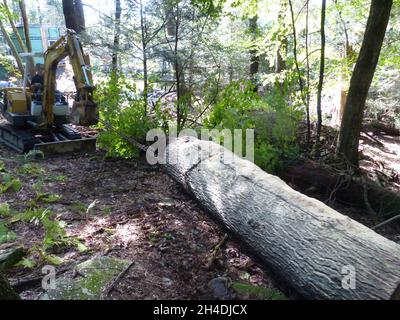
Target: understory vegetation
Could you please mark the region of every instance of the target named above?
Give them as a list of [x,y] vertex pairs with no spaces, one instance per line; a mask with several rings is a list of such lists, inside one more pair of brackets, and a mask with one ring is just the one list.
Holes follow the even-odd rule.
[[63,260],[55,254],[64,248],[75,248],[81,252],[85,252],[89,249],[76,238],[68,236],[65,230],[65,223],[59,220],[58,216],[47,206],[60,202],[63,196],[45,191],[51,183],[65,180],[64,176],[54,176],[47,174],[39,164],[24,160],[22,165],[13,170],[8,170],[4,162],[0,162],[1,174],[3,182],[1,186],[1,193],[16,193],[21,191],[30,196],[20,210],[13,209],[14,205],[6,202],[0,204],[0,245],[4,243],[11,242],[17,239],[17,235],[8,228],[16,224],[28,224],[35,228],[41,229],[42,235],[28,251],[26,255],[17,265],[24,268],[34,268],[37,264],[41,265],[47,263],[54,265],[58,265],[62,264]]

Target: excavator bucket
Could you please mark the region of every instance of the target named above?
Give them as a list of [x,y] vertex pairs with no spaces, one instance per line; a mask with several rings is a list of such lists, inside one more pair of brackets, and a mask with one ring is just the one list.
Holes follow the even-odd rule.
[[37,144],[34,146],[34,150],[42,151],[45,155],[51,155],[71,153],[77,153],[75,152],[84,153],[91,153],[95,152],[96,148],[96,138],[81,138],[83,139],[74,140],[62,141],[43,143]]
[[84,126],[88,126],[97,124],[99,116],[97,105],[92,101],[74,101],[71,112],[70,117],[71,123],[78,125]]
[[8,146],[21,153],[26,153],[32,150],[37,150],[42,152],[47,156],[59,154],[74,153],[90,153],[96,151],[96,138],[94,137],[86,138],[81,136],[81,134],[69,126],[65,125],[55,128],[50,132],[44,132],[29,128],[17,128],[9,124],[0,125],[0,142],[2,142]]

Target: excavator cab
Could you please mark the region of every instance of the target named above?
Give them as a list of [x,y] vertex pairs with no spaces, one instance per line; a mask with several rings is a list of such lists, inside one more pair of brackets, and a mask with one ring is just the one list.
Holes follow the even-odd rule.
[[[33,149],[40,150],[46,153],[60,153],[80,151],[86,152],[95,150],[96,138],[85,138],[74,128],[70,124],[85,126],[97,124],[98,120],[98,109],[96,104],[93,100],[93,93],[95,89],[93,85],[89,57],[84,53],[78,37],[74,31],[68,30],[66,34],[45,51],[43,70],[43,86],[38,90],[27,87],[27,74],[25,70],[23,87],[17,88],[7,88],[0,90],[0,110],[8,123],[0,126],[0,141],[20,152],[27,152]],[[59,62],[68,56],[72,66],[76,91],[73,103],[71,108],[62,93],[56,90],[56,73]]]

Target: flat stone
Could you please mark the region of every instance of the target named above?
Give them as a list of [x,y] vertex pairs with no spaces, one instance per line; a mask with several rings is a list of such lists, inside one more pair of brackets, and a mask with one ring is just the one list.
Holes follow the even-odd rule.
[[129,265],[129,261],[104,256],[91,259],[79,264],[75,268],[79,275],[74,279],[70,276],[64,276],[56,279],[55,289],[50,289],[42,296],[41,300],[100,300],[103,291],[112,280]]
[[224,277],[221,277],[213,279],[208,283],[209,288],[211,289],[212,293],[214,299],[225,300],[232,299],[232,295],[230,291],[231,282],[229,278]]

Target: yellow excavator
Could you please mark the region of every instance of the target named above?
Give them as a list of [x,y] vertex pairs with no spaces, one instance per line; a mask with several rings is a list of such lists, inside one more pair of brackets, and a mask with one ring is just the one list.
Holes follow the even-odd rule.
[[[68,30],[66,34],[48,48],[44,55],[43,86],[40,91],[26,87],[26,70],[22,88],[5,88],[0,91],[0,108],[2,114],[8,123],[0,125],[0,140],[10,147],[20,152],[26,153],[33,149],[48,153],[60,153],[84,151],[89,152],[95,150],[96,144],[96,138],[83,138],[79,132],[73,128],[70,124],[85,126],[95,125],[98,121],[98,109],[96,104],[93,100],[94,85],[92,83],[92,77],[89,56],[85,55],[77,34],[72,30]],[[56,90],[56,76],[58,63],[68,56],[72,66],[76,91],[71,110],[65,96]]]

